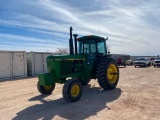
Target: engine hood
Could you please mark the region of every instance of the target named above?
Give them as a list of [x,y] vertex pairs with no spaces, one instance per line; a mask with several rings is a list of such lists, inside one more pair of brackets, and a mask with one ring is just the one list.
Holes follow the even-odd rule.
[[54,56],[49,56],[47,57],[47,61],[54,60],[55,61],[68,60],[85,60],[86,56],[84,55],[52,55]]
[[154,62],[160,61],[160,60],[154,60]]

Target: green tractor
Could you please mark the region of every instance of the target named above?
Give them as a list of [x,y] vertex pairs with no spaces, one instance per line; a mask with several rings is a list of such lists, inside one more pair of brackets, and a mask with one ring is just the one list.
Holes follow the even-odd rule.
[[[70,55],[60,55],[48,56],[46,60],[47,62],[48,73],[41,74],[37,75],[39,80],[37,85],[38,91],[42,94],[51,94],[55,87],[55,83],[58,83],[63,84],[64,82],[63,90],[62,94],[64,99],[69,102],[74,102],[80,99],[82,94],[82,87],[83,85],[87,85],[91,79],[98,79],[98,84],[99,82],[100,87],[106,90],[114,89],[117,85],[119,78],[119,70],[118,66],[116,62],[113,58],[109,57],[112,55],[108,54],[107,53],[106,41],[108,38],[106,39],[102,37],[93,35],[80,37],[81,38],[77,38],[77,34],[72,35],[72,27],[70,27],[70,36],[69,43],[70,51]],[[74,47],[73,44],[73,40],[72,36],[74,36]],[[78,50],[77,47],[77,40],[78,42]]]

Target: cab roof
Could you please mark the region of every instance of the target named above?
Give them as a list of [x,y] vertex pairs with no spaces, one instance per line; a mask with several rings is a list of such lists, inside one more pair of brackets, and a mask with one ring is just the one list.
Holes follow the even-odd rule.
[[102,40],[108,40],[103,37],[98,36],[94,35],[86,35],[88,36],[83,36],[79,38],[77,38],[77,41],[81,41],[86,40],[95,39],[99,40],[97,39]]

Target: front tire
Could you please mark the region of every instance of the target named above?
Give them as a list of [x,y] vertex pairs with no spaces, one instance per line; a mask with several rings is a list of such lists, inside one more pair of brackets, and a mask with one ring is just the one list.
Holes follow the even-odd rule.
[[77,101],[81,98],[82,92],[82,85],[81,81],[80,81],[77,79],[70,79],[66,81],[63,87],[63,91],[62,95],[63,93],[63,97],[66,101],[70,102],[74,102]]
[[97,76],[99,85],[104,89],[108,90],[110,89],[114,89],[117,85],[119,78],[119,69],[117,64],[115,60],[111,58],[107,58],[109,59],[102,59],[99,65],[98,64],[97,72]]
[[55,87],[55,82],[53,85],[49,86],[43,86],[39,84],[39,81],[37,84],[37,88],[40,93],[43,94],[51,94]]

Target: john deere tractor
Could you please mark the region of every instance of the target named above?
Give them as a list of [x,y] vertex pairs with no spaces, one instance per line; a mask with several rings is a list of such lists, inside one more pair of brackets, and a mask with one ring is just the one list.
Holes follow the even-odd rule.
[[[74,102],[80,99],[82,94],[82,87],[83,85],[87,85],[91,79],[97,79],[100,86],[102,88],[106,90],[114,89],[117,85],[119,78],[119,69],[117,64],[115,60],[110,57],[111,55],[107,53],[106,41],[108,38],[106,39],[102,37],[93,35],[80,37],[81,38],[77,38],[77,34],[72,35],[72,27],[70,27],[70,37],[69,42],[70,54],[68,55],[60,55],[48,56],[46,60],[47,62],[48,73],[41,74],[37,75],[39,80],[37,85],[38,91],[42,94],[51,94],[55,87],[55,84],[58,83],[64,84],[62,93],[65,100],[69,102]],[[73,40],[72,36],[74,36],[74,46],[73,44]],[[77,41],[78,43],[78,48],[77,45]]]

